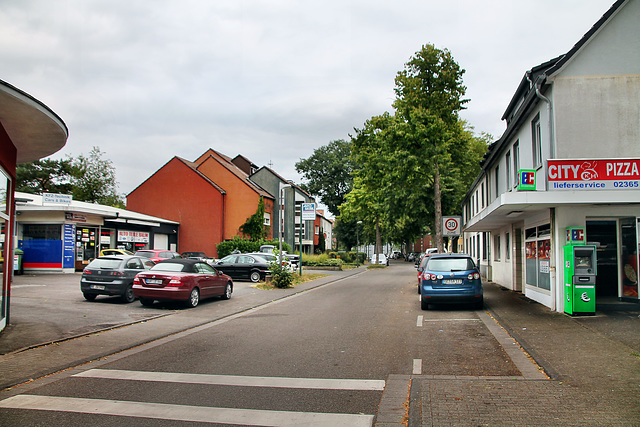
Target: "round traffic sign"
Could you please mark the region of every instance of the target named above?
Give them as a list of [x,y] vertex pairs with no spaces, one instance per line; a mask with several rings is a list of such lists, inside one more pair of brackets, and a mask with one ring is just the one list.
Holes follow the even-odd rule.
[[457,230],[459,225],[457,220],[453,218],[449,218],[445,223],[445,227],[449,232]]

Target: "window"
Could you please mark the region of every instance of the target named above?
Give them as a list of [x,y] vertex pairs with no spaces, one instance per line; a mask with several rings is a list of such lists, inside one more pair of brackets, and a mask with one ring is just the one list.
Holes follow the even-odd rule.
[[511,189],[511,151],[507,152],[505,157],[506,169],[506,191],[510,191]]
[[506,233],[505,240],[505,258],[506,260],[510,260],[510,234],[508,233]]
[[539,115],[537,115],[532,122],[532,151],[533,167],[536,168],[542,165],[541,136],[540,120]]
[[495,188],[496,196],[497,198],[500,193],[499,188],[499,166],[496,166],[495,171]]
[[519,141],[514,142],[513,150],[513,154],[514,174],[514,184],[517,185],[518,183],[518,170],[520,169],[519,150]]
[[499,234],[494,236],[494,261],[500,261],[500,236]]
[[529,228],[525,230],[525,253],[526,257],[525,264],[525,274],[526,284],[532,286],[547,290],[550,290],[550,253],[551,249],[550,230],[550,224],[546,224],[538,227]]
[[484,181],[481,185],[481,198],[482,202],[481,205],[483,209],[485,206],[485,188]]
[[314,233],[316,234],[314,235],[319,235],[320,233],[320,228],[317,224],[315,227]]
[[270,217],[270,213],[265,213],[264,216],[264,220],[263,225],[268,226],[270,226],[271,222]]
[[482,234],[482,258],[483,260],[487,260],[488,258],[488,243],[487,234],[488,233],[484,232]]

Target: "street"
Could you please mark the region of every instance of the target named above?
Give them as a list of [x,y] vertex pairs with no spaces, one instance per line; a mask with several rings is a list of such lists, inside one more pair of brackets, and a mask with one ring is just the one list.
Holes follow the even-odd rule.
[[[252,309],[152,343],[59,374],[42,386],[32,385],[28,392],[0,402],[2,425],[34,425],[39,423],[111,425],[118,416],[118,425],[137,425],[194,421],[205,421],[223,424],[270,425],[372,425],[389,375],[431,374],[436,375],[519,376],[520,372],[475,312],[467,307],[445,307],[425,312],[421,310],[416,289],[415,269],[409,263],[396,263],[388,268],[361,272],[350,277]],[[113,308],[140,311],[148,316],[168,311],[162,306],[144,310],[137,302],[130,305],[104,303],[97,307],[104,312]],[[225,302],[213,301],[193,310],[175,310],[177,314],[203,312]],[[240,301],[244,296],[235,294],[231,301]]]

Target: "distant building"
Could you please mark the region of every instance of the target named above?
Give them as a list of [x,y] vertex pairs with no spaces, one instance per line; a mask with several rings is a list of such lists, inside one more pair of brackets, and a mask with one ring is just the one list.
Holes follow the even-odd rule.
[[485,276],[557,311],[564,311],[564,288],[563,253],[567,227],[580,227],[586,231],[586,241],[597,245],[596,299],[607,298],[638,300],[637,268],[640,231],[640,43],[640,0],[620,0],[615,3],[569,52],[537,66],[526,72],[503,116],[507,124],[505,133],[491,145],[482,163],[482,170],[465,198],[463,225],[465,249],[477,259]]

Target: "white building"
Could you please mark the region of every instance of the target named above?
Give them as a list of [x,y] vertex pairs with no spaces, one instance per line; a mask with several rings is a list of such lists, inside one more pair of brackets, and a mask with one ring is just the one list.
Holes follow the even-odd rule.
[[478,260],[485,277],[508,288],[522,292],[528,297],[558,311],[564,311],[563,246],[566,244],[566,227],[583,227],[586,231],[586,241],[597,245],[597,264],[596,297],[638,300],[637,276],[640,218],[640,0],[621,0],[616,2],[568,53],[537,66],[526,72],[502,118],[508,123],[505,133],[491,145],[482,163],[482,171],[467,194],[464,204],[463,230],[466,250]]

